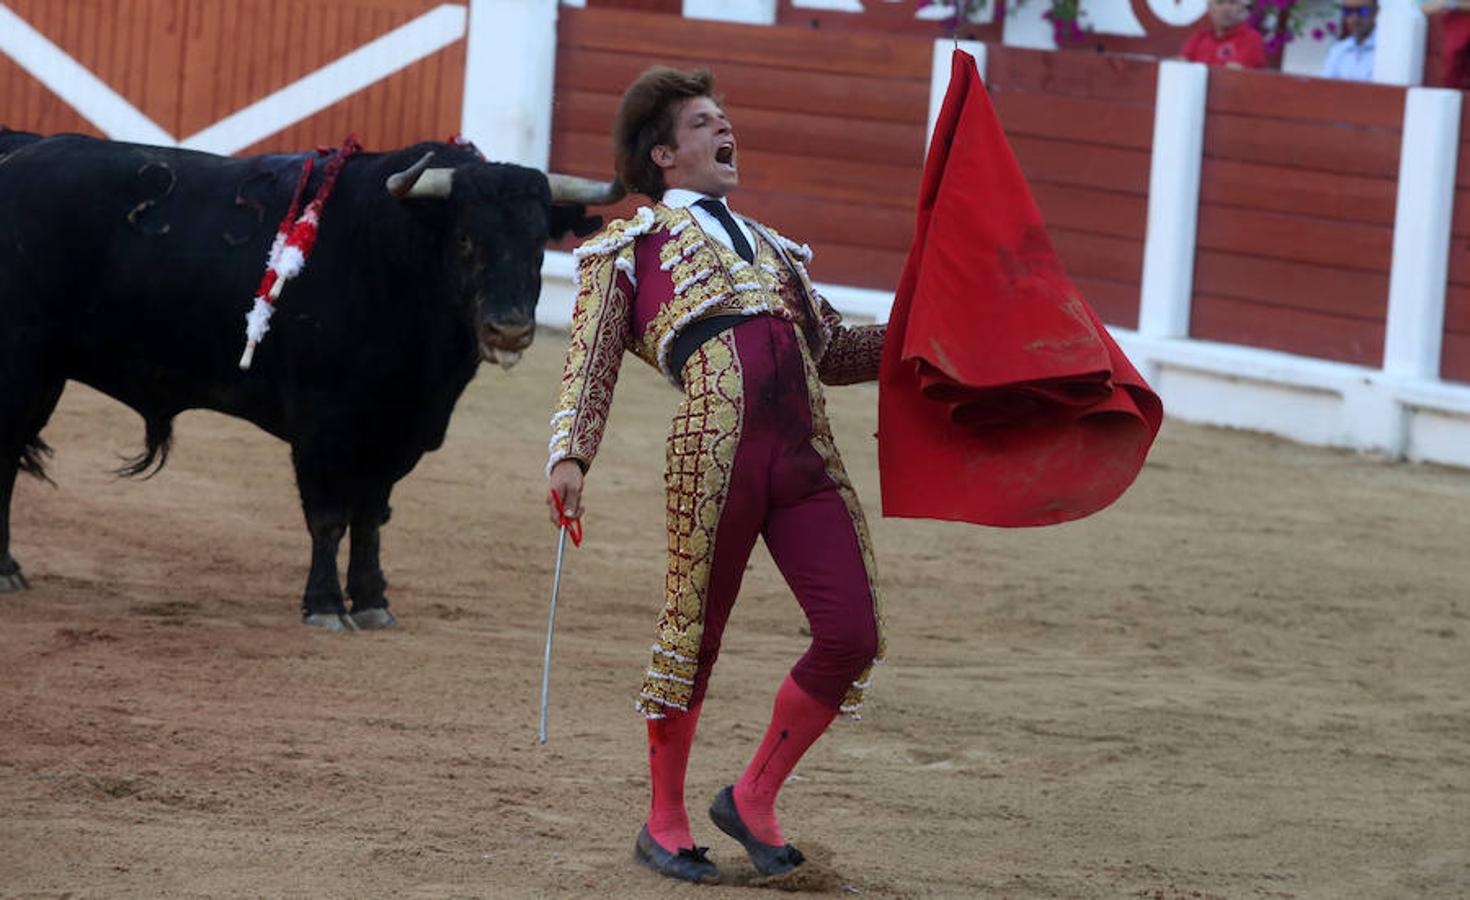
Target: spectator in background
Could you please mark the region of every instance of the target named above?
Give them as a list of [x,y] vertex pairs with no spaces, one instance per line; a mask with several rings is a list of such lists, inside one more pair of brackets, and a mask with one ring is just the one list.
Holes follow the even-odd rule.
[[1265,46],[1261,34],[1246,22],[1247,4],[1244,0],[1209,0],[1207,11],[1208,22],[1186,40],[1180,55],[1188,61],[1238,68],[1263,68],[1266,64]]
[[1341,8],[1343,37],[1330,49],[1323,66],[1322,76],[1326,78],[1345,80],[1368,81],[1373,80],[1376,38],[1375,29],[1378,6],[1377,0],[1344,0]]

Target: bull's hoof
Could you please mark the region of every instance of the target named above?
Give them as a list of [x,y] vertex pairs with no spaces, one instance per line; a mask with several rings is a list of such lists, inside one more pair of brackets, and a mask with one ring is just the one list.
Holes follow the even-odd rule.
[[29,585],[21,572],[20,566],[7,554],[0,554],[0,594],[15,592],[28,589]]
[[350,619],[360,630],[376,630],[389,628],[396,625],[396,619],[388,609],[380,607],[351,612],[346,618]]
[[357,631],[358,626],[349,615],[333,613],[314,613],[303,616],[303,623],[308,626],[336,632]]

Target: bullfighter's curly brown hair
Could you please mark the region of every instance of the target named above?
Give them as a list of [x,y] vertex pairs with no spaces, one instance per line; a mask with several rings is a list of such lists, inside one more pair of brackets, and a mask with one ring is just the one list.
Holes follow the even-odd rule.
[[651,149],[660,144],[675,145],[675,112],[684,101],[699,97],[709,97],[722,106],[722,99],[714,93],[714,76],[705,68],[684,71],[664,66],[653,66],[644,71],[624,93],[612,130],[616,173],[626,187],[656,200],[661,199],[666,189],[662,171],[651,159]]

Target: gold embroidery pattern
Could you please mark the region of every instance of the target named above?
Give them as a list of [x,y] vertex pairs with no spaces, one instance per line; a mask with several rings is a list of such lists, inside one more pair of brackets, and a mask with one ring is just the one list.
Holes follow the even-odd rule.
[[775,259],[779,261],[779,291],[791,310],[791,320],[797,323],[805,333],[809,349],[815,359],[821,359],[825,354],[830,339],[830,326],[819,305],[824,303],[817,293],[804,264],[810,262],[812,255],[809,247],[797,244],[769,227],[750,219],[746,219],[752,230],[762,238],[762,242],[770,247]]
[[[853,486],[838,453],[826,414],[824,398],[816,366],[811,359],[805,340],[800,339],[808,392],[812,407],[812,445],[824,461],[826,469],[847,509],[858,539],[868,582],[873,598],[878,647],[873,663],[881,662],[886,657],[886,630],[882,599],[878,586],[874,552],[866,521]],[[842,711],[856,718],[871,678],[872,668],[871,662],[849,688],[841,704]]]
[[826,385],[845,385],[877,380],[887,325],[843,326],[838,318],[831,326],[832,337],[818,367],[820,379]]
[[666,605],[658,620],[652,660],[636,705],[649,718],[661,717],[669,708],[688,709],[703,632],[706,600],[719,521],[726,502],[743,419],[743,378],[731,332],[727,331],[705,344],[685,365],[686,394],[672,422],[666,446],[666,486],[669,568],[666,578]]
[[[624,351],[629,339],[627,297],[618,283],[618,260],[620,256],[632,257],[631,243],[620,252],[584,256],[580,261],[578,271],[578,291],[558,405],[553,416],[553,435],[549,448],[548,471],[560,458],[573,457],[590,464],[595,456],[605,428]],[[568,420],[565,428],[557,428],[555,423]]]
[[758,254],[755,264],[748,264],[701,228],[687,209],[674,210],[661,206],[657,207],[655,228],[670,234],[672,238],[660,248],[661,275],[669,279],[670,301],[663,305],[637,339],[636,354],[662,372],[671,383],[678,384],[677,374],[668,370],[668,356],[677,333],[696,320],[715,315],[768,313],[790,321],[795,320],[772,269],[773,251],[761,240],[757,240]]

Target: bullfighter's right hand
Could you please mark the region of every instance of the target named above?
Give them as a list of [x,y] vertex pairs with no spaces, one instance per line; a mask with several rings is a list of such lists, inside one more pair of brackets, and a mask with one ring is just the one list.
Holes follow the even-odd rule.
[[582,511],[581,500],[584,478],[584,473],[579,463],[572,459],[564,459],[557,462],[550,471],[549,482],[550,493],[547,499],[550,520],[554,526],[560,527],[561,523],[556,505],[551,499],[551,494],[560,497],[566,515],[570,518],[579,518]]

